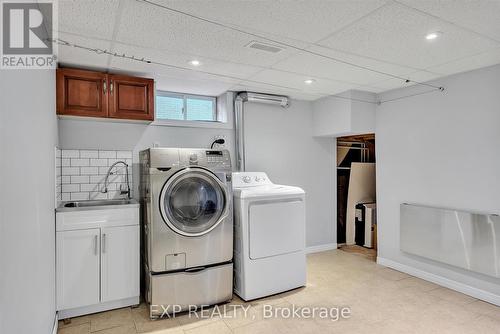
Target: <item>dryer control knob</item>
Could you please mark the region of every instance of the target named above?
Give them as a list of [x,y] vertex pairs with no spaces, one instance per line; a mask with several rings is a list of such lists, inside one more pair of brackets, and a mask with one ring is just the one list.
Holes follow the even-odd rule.
[[252,182],[251,181],[251,177],[247,176],[245,176],[242,178],[243,182],[248,183]]

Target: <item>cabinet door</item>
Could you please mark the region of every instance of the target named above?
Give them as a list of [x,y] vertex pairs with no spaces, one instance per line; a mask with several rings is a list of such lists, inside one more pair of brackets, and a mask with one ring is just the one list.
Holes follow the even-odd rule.
[[139,245],[139,225],[127,226],[101,228],[101,302],[105,302],[139,296],[139,256],[140,252]]
[[109,91],[109,117],[124,119],[145,120],[153,121],[154,117],[154,81],[150,79],[116,75],[109,75],[110,90]]
[[88,229],[84,230],[64,231],[56,232],[56,259],[57,301],[57,309],[60,310],[86,306],[99,303],[100,299],[100,283],[99,278],[100,260],[99,229]]
[[107,78],[107,74],[98,72],[63,68],[57,70],[57,114],[64,115],[84,116],[93,117],[108,117]]

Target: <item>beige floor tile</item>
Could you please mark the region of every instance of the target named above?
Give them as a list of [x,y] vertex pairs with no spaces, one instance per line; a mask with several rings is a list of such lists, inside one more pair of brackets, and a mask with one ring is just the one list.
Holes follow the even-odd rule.
[[132,316],[131,307],[126,307],[128,308],[123,308],[100,313],[94,314],[90,316],[91,332],[100,331],[105,329],[109,329],[115,327],[134,325],[134,321]]
[[283,333],[283,334],[287,333],[287,330],[283,323],[283,319],[266,319],[268,320],[263,320],[245,325],[245,326],[238,327],[233,330],[233,334],[279,334]]
[[135,334],[137,333],[135,325],[131,324],[133,325],[128,325],[124,326],[114,327],[100,331],[94,333],[101,334]]
[[471,303],[475,301],[477,301],[478,300],[474,298],[453,290],[448,289],[448,288],[441,287],[430,291],[426,292],[431,295],[453,303],[462,304],[466,304]]
[[58,328],[58,334],[89,334],[90,332],[90,323],[83,323],[85,324],[76,325],[68,327],[62,328]]
[[137,318],[134,320],[135,326],[137,333],[142,333],[155,332],[159,330],[164,330],[177,329],[182,326],[176,318],[170,318],[152,319],[147,318]]
[[65,325],[63,320],[60,320],[58,323],[58,327],[59,329],[63,328],[70,327],[77,325],[86,324],[86,323],[90,324],[90,317],[88,316],[80,316],[82,317],[77,317],[71,318],[69,323]]
[[222,334],[229,334],[232,332],[231,331],[227,325],[222,321],[218,321],[206,325],[200,326],[190,329],[185,330],[183,331],[187,334],[215,334],[213,333]]

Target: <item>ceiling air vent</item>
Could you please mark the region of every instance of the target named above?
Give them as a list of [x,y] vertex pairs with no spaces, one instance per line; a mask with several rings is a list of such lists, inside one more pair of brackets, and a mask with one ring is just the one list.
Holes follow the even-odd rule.
[[284,50],[284,49],[278,46],[273,45],[255,41],[253,41],[248,44],[245,47],[256,49],[267,52],[276,53],[278,53]]

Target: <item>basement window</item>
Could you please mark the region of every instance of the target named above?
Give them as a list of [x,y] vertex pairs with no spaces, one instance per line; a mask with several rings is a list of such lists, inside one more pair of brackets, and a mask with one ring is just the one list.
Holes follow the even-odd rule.
[[156,98],[156,121],[169,121],[214,122],[218,122],[217,111],[217,97],[183,94],[161,91],[157,91]]

